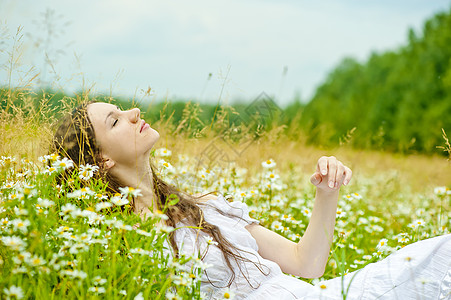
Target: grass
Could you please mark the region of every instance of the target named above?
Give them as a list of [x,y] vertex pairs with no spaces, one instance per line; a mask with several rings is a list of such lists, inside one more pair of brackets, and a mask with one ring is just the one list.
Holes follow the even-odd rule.
[[[259,219],[263,225],[297,242],[307,226],[315,190],[308,180],[320,156],[333,154],[354,170],[352,184],[342,188],[334,244],[326,271],[322,279],[328,279],[363,267],[414,241],[449,232],[451,216],[449,189],[435,189],[451,183],[450,163],[444,157],[416,155],[406,156],[382,152],[353,150],[345,146],[328,150],[306,146],[303,140],[293,140],[284,135],[283,128],[274,126],[272,130],[260,132],[258,140],[253,128],[231,128],[232,132],[242,134],[237,143],[224,138],[229,136],[226,115],[219,113],[219,120],[199,131],[192,123],[196,121],[192,113],[185,113],[185,125],[177,127],[168,126],[170,117],[162,113],[162,118],[152,125],[162,136],[156,147],[170,149],[168,157],[157,150],[155,159],[162,175],[168,182],[178,183],[182,189],[193,193],[217,190],[249,205],[252,217]],[[3,244],[0,248],[2,276],[0,282],[0,290],[6,293],[15,293],[14,286],[19,287],[24,297],[53,298],[139,297],[199,299],[199,281],[202,265],[194,259],[173,263],[163,254],[164,240],[169,229],[157,226],[158,216],[141,225],[142,233],[129,227],[139,221],[136,216],[122,214],[117,204],[101,210],[97,205],[101,202],[110,202],[114,199],[101,199],[105,188],[102,183],[91,180],[88,185],[94,193],[80,193],[83,181],[74,173],[72,187],[55,188],[55,173],[48,174],[48,169],[37,159],[46,154],[56,118],[45,118],[51,111],[44,100],[37,106],[31,105],[28,93],[16,93],[18,100],[0,113],[1,196],[3,208],[0,214]],[[261,163],[271,158],[277,163],[276,168],[264,169]],[[193,173],[194,181],[184,181],[183,172]],[[214,159],[208,160],[212,148],[219,155]],[[100,223],[89,223],[90,218],[105,218]],[[79,191],[79,196],[69,197],[69,190]],[[67,99],[68,107],[81,99]],[[53,201],[52,205],[43,205],[42,199]],[[279,179],[271,180],[269,174],[280,175]],[[163,165],[164,160],[173,166],[173,170]],[[201,158],[210,165],[198,165]],[[13,242],[7,236],[20,238]],[[178,155],[185,155],[190,159],[184,160]],[[205,167],[214,172],[205,174]],[[246,147],[240,146],[238,142],[245,142]],[[384,248],[379,245],[386,238]],[[60,161],[47,157],[53,163]],[[19,239],[27,245],[20,246]],[[125,192],[121,197],[129,199]],[[227,168],[220,172],[219,166]]]

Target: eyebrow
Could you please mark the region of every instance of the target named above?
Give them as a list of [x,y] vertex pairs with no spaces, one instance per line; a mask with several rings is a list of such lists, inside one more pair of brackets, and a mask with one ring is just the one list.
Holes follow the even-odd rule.
[[[105,120],[105,125],[109,117],[115,113],[115,111],[110,111],[106,117]],[[120,110],[120,108],[116,105],[117,110]]]

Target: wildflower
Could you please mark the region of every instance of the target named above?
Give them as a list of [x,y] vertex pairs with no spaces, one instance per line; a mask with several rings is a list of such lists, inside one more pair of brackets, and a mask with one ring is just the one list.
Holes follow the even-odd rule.
[[3,166],[11,164],[16,162],[16,158],[11,156],[6,156],[8,157],[2,156],[1,155],[0,162],[0,166]]
[[19,219],[15,219],[10,222],[12,226],[13,226],[15,231],[20,231],[25,234],[28,230],[27,227],[31,225],[30,221],[26,219],[24,220]]
[[18,255],[12,258],[15,264],[19,265],[23,262],[29,260],[27,259],[31,258],[31,253],[30,253],[26,251],[22,251],[17,254]]
[[168,220],[168,216],[160,211],[161,210],[156,210],[153,214],[153,216],[162,220]]
[[92,228],[88,229],[87,233],[90,235],[95,236],[99,236],[101,234],[101,230],[100,230],[97,228]]
[[61,207],[61,210],[60,215],[67,215],[79,209],[76,205],[69,203],[67,203]]
[[360,265],[365,263],[365,261],[357,259],[355,259],[354,262],[354,264],[359,264]]
[[305,207],[303,208],[302,208],[301,212],[304,216],[309,217],[310,217],[312,213],[311,210]]
[[93,278],[93,283],[96,285],[102,285],[106,283],[108,281],[100,276],[95,276],[97,277]]
[[346,211],[345,213],[342,209],[338,208],[337,207],[336,216],[337,218],[341,218],[346,216]]
[[275,221],[271,224],[271,228],[275,230],[282,230],[283,227],[281,222],[277,221]]
[[95,199],[98,200],[106,200],[108,197],[107,196],[100,193],[98,193],[94,195]]
[[5,287],[3,291],[7,298],[8,299],[12,298],[13,297],[16,299],[22,299],[24,296],[24,292],[23,294],[22,288],[14,285],[12,285],[9,289],[6,288]]
[[121,194],[127,197],[129,196],[136,197],[138,196],[142,196],[141,191],[140,189],[136,189],[132,187],[120,187],[119,189]]
[[208,236],[206,236],[205,239],[208,245],[217,245],[219,244],[215,241],[214,240],[212,237]]
[[136,229],[136,233],[140,234],[141,235],[148,236],[148,237],[152,236],[152,234],[143,230],[139,229]]
[[388,240],[384,238],[385,239],[381,239],[378,244],[376,248],[379,249],[388,247],[387,246],[387,244]]
[[159,162],[158,160],[158,166],[169,173],[174,173],[175,169],[171,164],[163,159],[162,158]]
[[58,169],[52,166],[50,167],[51,166],[46,166],[46,168],[43,173],[46,174],[50,175],[56,172],[57,170]]
[[354,199],[358,200],[362,199],[362,196],[360,194],[356,193],[352,193],[351,195]]
[[397,239],[398,243],[405,243],[409,242],[410,238],[409,240],[409,235],[406,233],[401,233],[394,237],[398,238]]
[[169,150],[165,148],[159,148],[155,150],[155,155],[161,157],[168,157],[172,155],[172,152]]
[[52,163],[52,166],[55,168],[61,168],[59,169],[65,170],[73,167],[74,165],[73,161],[65,157],[66,158],[64,158],[60,160],[58,159]]
[[156,227],[155,225],[156,232],[170,233],[170,232],[174,231],[174,228],[173,227],[162,224],[156,224]]
[[105,288],[104,287],[100,287],[94,286],[95,287],[90,287],[88,290],[88,292],[92,292],[98,294],[102,294],[106,292]]
[[200,172],[200,176],[201,178],[206,180],[209,179],[215,175],[216,174],[209,169],[203,168]]
[[145,250],[141,248],[132,248],[131,250],[130,248],[130,253],[135,254],[147,255],[151,255],[152,254],[151,251]]
[[142,292],[141,292],[135,296],[134,299],[135,300],[144,300],[144,298]]
[[417,219],[419,220],[416,220],[409,224],[408,227],[413,228],[411,229],[416,229],[421,226],[422,227],[424,227],[425,223],[426,222],[422,219]]
[[129,230],[127,231],[133,230],[133,227],[129,225],[124,224],[122,221],[118,220],[116,221],[115,221],[114,225],[117,229],[124,230]]
[[74,279],[84,279],[89,275],[85,273],[85,272],[77,270],[63,270],[59,273],[62,275],[66,275],[73,278]]
[[27,258],[26,260],[29,265],[34,266],[40,266],[45,264],[47,262],[44,259],[35,255],[35,256]]
[[95,207],[96,207],[96,211],[101,211],[99,210],[105,209],[111,207],[112,207],[113,204],[109,202],[99,202],[101,203],[97,203]]
[[54,205],[55,204],[54,202],[47,199],[38,198],[37,201],[40,206],[44,208],[48,208]]
[[90,196],[92,196],[96,194],[96,193],[89,188],[87,187],[83,187],[85,188],[82,188],[73,192],[67,194],[67,197],[71,198],[86,199]]
[[276,165],[275,161],[271,158],[261,163],[262,167],[269,169],[270,169],[276,166]]
[[223,299],[233,299],[235,295],[229,288],[226,288],[223,293]]
[[18,216],[27,216],[28,214],[28,210],[23,208],[20,208],[16,206],[15,208],[14,206],[14,210],[13,208],[15,214]]
[[123,290],[119,291],[119,294],[126,296],[127,294],[126,290]]
[[269,172],[264,176],[268,179],[272,182],[273,182],[280,178],[281,177],[277,174],[273,172]]
[[8,247],[9,247],[13,250],[18,251],[22,251],[26,246],[26,242],[23,241],[20,237],[16,236],[4,236],[2,237],[1,238],[2,242]]
[[167,298],[165,299],[174,300],[181,300],[182,298],[176,294],[172,292],[167,292],[165,296]]
[[99,167],[94,165],[87,164],[85,165],[80,165],[79,178],[83,180],[88,180],[93,177],[94,173],[99,169]]
[[440,187],[438,187],[434,188],[434,194],[439,195],[437,196],[442,196],[446,194],[448,189],[444,186]]
[[15,183],[16,182],[10,181],[6,181],[0,189],[9,189],[14,187]]

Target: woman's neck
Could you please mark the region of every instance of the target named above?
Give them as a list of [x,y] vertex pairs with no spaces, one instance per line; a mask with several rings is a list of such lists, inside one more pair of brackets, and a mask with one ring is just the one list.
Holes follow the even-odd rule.
[[147,218],[151,212],[155,212],[158,208],[157,203],[157,197],[154,190],[153,177],[152,170],[150,166],[150,162],[147,160],[136,164],[134,168],[126,167],[116,166],[113,175],[117,177],[123,185],[135,188],[140,190],[142,195],[135,198],[134,205],[134,212],[143,218]]

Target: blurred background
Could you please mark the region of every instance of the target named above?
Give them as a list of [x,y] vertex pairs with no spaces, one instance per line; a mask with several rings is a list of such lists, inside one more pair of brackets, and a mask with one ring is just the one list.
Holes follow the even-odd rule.
[[[420,173],[430,166],[432,175],[442,184],[450,184],[449,164],[443,161],[451,155],[447,136],[451,131],[451,2],[443,0],[425,1],[288,1],[130,1],[22,1],[0,0],[0,81],[3,124],[11,124],[10,117],[32,115],[53,124],[61,111],[77,102],[92,98],[119,103],[125,109],[134,106],[140,107],[145,118],[162,133],[168,133],[163,142],[165,146],[175,145],[171,137],[198,138],[209,136],[208,141],[219,139],[231,145],[229,156],[236,160],[242,158],[249,144],[257,145],[266,138],[271,145],[296,141],[291,161],[295,161],[296,149],[312,147],[314,154],[344,151],[343,156],[356,159],[356,153],[365,153],[377,168],[388,157],[383,155],[415,155],[419,160],[406,162],[406,173],[413,167]],[[5,125],[1,139],[12,142],[0,149],[5,153],[25,143]],[[437,171],[433,159],[446,169]],[[281,153],[287,149],[277,148],[271,153]],[[198,156],[206,145],[195,149]],[[51,135],[50,127],[44,134]]]

